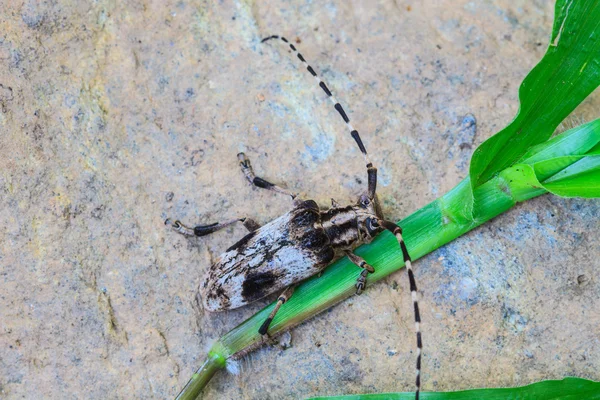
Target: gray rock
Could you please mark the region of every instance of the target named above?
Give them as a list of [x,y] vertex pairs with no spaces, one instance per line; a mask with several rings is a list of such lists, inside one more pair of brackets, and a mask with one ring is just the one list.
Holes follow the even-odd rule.
[[[8,2],[0,16],[0,234],[0,398],[173,398],[200,364],[211,343],[265,305],[267,301],[227,313],[205,314],[196,298],[197,287],[211,260],[245,233],[239,225],[200,240],[183,238],[164,228],[165,217],[205,223],[248,215],[263,224],[291,207],[288,199],[249,187],[237,167],[236,152],[244,150],[260,175],[328,205],[332,197],[343,203],[354,200],[366,184],[363,161],[343,123],[314,81],[279,43],[260,44],[262,36],[281,33],[293,40],[341,101],[383,175],[379,193],[387,216],[398,220],[449,190],[466,175],[471,150],[511,120],[518,108],[517,93],[521,80],[542,56],[552,23],[552,3],[527,1],[305,2],[89,2],[68,0],[41,4]],[[414,264],[422,297],[424,350],[423,385],[426,391],[521,385],[540,379],[576,375],[599,380],[600,351],[598,201],[541,197],[520,206]],[[239,375],[217,374],[205,393],[206,399],[281,399],[347,393],[413,390],[415,349],[410,298],[403,272],[292,330],[293,346],[284,351],[266,347],[242,361]],[[596,118],[600,98],[596,93],[576,113],[585,119]]]

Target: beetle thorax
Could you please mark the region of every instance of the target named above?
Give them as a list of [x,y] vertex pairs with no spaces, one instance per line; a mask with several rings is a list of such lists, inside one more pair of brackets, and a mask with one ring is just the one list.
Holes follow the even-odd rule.
[[329,237],[332,247],[337,250],[350,250],[364,243],[368,243],[382,230],[377,223],[378,218],[376,205],[359,201],[357,205],[351,205],[344,207],[334,207],[321,213],[321,222],[322,226]]

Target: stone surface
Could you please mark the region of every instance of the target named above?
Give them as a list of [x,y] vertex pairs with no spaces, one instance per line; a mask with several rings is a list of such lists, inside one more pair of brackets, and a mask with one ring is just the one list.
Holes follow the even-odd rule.
[[[237,166],[236,152],[245,150],[259,174],[327,205],[331,198],[350,202],[364,188],[365,174],[361,156],[326,97],[283,47],[276,43],[260,45],[260,38],[275,33],[291,37],[341,100],[380,170],[379,191],[386,215],[396,220],[442,195],[467,174],[471,150],[510,121],[518,109],[517,92],[521,80],[543,55],[552,24],[553,4],[540,1],[376,1],[324,2],[58,1],[7,1],[0,8],[0,375],[0,398],[173,398],[200,363],[210,343],[267,303],[229,312],[206,315],[196,301],[196,289],[211,259],[244,234],[241,226],[201,239],[186,239],[164,228],[167,215],[191,222],[210,222],[247,215],[264,224],[290,207],[288,199],[248,187]],[[425,348],[423,386],[428,391],[527,384],[540,379],[574,375],[599,380],[600,350],[599,201],[544,196],[522,205],[419,261],[415,266],[421,289]],[[293,330],[290,349],[261,349],[240,363],[240,375],[217,374],[204,395],[208,399],[276,399],[348,393],[412,390],[414,357],[412,316],[404,272],[398,272],[360,297],[352,298]],[[575,112],[581,119],[596,119],[600,98],[596,92]]]

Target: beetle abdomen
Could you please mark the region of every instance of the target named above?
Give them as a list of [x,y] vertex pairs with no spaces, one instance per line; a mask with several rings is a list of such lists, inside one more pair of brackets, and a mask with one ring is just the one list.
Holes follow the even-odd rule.
[[321,271],[334,257],[334,251],[330,244],[329,238],[321,225],[320,210],[313,200],[306,200],[289,212],[247,235],[222,254],[209,270],[207,278],[200,288],[205,309],[212,311],[232,309],[242,306],[284,289]]

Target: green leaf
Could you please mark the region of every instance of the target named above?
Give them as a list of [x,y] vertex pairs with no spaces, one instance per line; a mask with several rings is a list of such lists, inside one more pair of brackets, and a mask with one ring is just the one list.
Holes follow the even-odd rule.
[[520,109],[515,118],[506,128],[483,143],[476,149],[471,160],[470,175],[473,189],[512,165],[524,155],[530,147],[548,139],[556,128],[600,83],[600,2],[596,0],[557,0],[552,38],[546,54],[540,62],[528,75],[523,82],[519,91]]
[[583,155],[592,153],[591,149],[598,147],[600,150],[600,118],[588,123],[581,125],[564,132],[545,142],[530,148],[518,163],[532,164],[542,160],[546,160],[563,156]]
[[[600,383],[579,378],[566,378],[562,380],[548,380],[521,387],[511,388],[480,389],[452,392],[421,392],[420,398],[426,400],[469,400],[473,399],[484,400],[505,400],[509,399],[530,400],[576,400],[580,399],[593,400],[600,399]],[[415,393],[403,393],[369,394],[310,398],[310,400],[411,400],[415,399]]]
[[600,198],[600,155],[581,156],[566,156],[543,161],[533,164],[518,164],[501,172],[499,176],[510,186],[513,195],[517,201],[523,201],[532,197],[532,189],[540,189],[564,197]]
[[577,156],[568,156],[553,158],[548,160],[544,160],[540,162],[533,164],[535,175],[539,181],[543,181],[554,175],[559,172],[576,162],[580,160],[583,157],[579,155]]
[[[533,147],[525,154],[520,162],[514,168],[505,170],[501,173],[505,178],[521,180],[525,187],[533,185],[542,187],[546,190],[558,195],[568,197],[597,197],[600,185],[600,173],[598,165],[600,158],[600,119],[598,119],[565,132],[544,143]],[[527,167],[518,167],[520,163],[531,165],[533,169],[523,170]],[[518,177],[521,173],[524,177]]]
[[600,142],[599,144],[593,147],[588,153],[589,154],[600,154]]
[[544,181],[543,185],[545,189],[552,193],[565,197],[575,197],[596,198],[600,197],[600,155],[586,156]]

